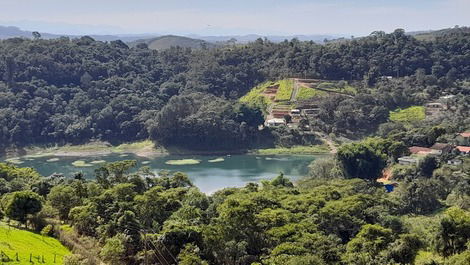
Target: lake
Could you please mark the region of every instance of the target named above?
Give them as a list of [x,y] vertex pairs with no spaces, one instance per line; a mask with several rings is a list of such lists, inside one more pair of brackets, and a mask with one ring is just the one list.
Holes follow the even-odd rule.
[[[263,179],[270,179],[282,173],[293,180],[306,175],[308,172],[308,166],[312,161],[321,156],[306,155],[302,156],[298,155],[278,156],[242,155],[220,156],[180,156],[170,155],[162,156],[150,159],[136,156],[132,154],[113,154],[111,155],[92,157],[27,157],[19,158],[22,163],[17,165],[23,167],[34,167],[41,175],[48,176],[54,173],[59,173],[69,177],[76,172],[82,171],[88,179],[92,179],[94,170],[100,166],[99,163],[116,161],[129,159],[138,161],[138,168],[144,166],[149,166],[156,173],[162,170],[167,170],[173,172],[179,171],[187,173],[192,181],[202,192],[211,193],[217,190],[227,187],[239,187],[244,185],[249,182],[257,182]],[[190,159],[199,160],[198,164],[171,165],[166,163],[173,160],[177,162],[183,159]],[[73,163],[81,159],[86,166],[74,166]]]

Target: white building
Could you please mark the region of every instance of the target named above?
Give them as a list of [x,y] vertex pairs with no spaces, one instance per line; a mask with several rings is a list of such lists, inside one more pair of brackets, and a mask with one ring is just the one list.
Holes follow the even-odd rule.
[[278,118],[274,118],[274,119],[267,120],[265,123],[266,126],[269,127],[285,126],[286,125],[286,121],[283,119]]
[[410,165],[415,164],[415,165],[419,163],[418,159],[415,158],[410,156],[406,156],[398,158],[398,163],[402,165]]

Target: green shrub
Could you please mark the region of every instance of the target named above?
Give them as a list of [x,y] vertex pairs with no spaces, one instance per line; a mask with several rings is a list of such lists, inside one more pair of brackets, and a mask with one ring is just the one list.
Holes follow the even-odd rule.
[[49,224],[50,225],[45,226],[41,231],[41,235],[44,236],[52,236],[53,234],[53,226]]

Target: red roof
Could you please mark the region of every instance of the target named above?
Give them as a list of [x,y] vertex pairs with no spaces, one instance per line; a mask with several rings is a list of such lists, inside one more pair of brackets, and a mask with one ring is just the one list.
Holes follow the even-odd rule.
[[461,136],[465,138],[466,138],[470,137],[470,132],[464,132],[459,134],[461,135]]
[[431,152],[434,150],[432,149],[424,147],[414,146],[409,148],[410,153],[415,154],[417,154],[421,152]]
[[464,146],[458,146],[456,147],[460,152],[469,153],[470,153],[470,147]]

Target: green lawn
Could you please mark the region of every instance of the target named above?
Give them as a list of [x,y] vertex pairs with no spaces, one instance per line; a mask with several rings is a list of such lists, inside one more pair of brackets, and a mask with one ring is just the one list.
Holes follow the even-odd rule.
[[425,108],[422,106],[414,106],[404,109],[399,109],[390,112],[390,116],[389,117],[391,121],[400,122],[414,122],[423,120],[425,117]]
[[276,101],[286,101],[290,100],[293,90],[294,83],[293,80],[289,79],[284,79],[286,80],[281,80],[276,83],[280,85],[276,96]]
[[321,96],[327,94],[326,92],[317,90],[312,88],[304,87],[300,87],[297,96],[297,100],[305,100],[319,96]]
[[[62,245],[58,240],[50,237],[44,237],[38,234],[10,227],[3,223],[0,223],[0,251],[2,251],[13,261],[1,263],[7,265],[12,264],[34,264],[38,263],[42,264],[62,264],[63,256],[66,255],[71,254],[69,250]],[[28,261],[31,253],[33,257],[33,262]],[[19,261],[16,261],[16,253],[18,253]],[[56,262],[54,263],[54,254],[56,254]],[[44,262],[42,262],[42,256],[44,256]],[[41,258],[39,263],[37,257]]]

